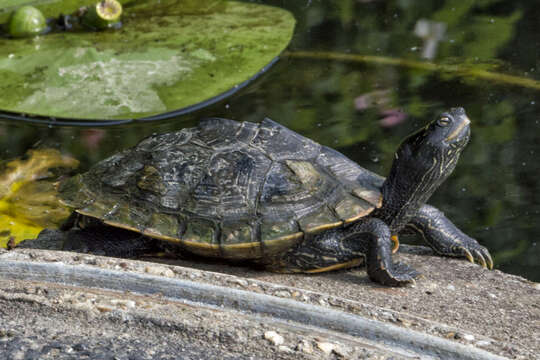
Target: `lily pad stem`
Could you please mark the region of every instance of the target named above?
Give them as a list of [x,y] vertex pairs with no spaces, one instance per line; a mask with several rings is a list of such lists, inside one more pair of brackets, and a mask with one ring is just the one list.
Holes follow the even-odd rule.
[[540,90],[540,82],[536,80],[517,76],[487,71],[482,69],[475,69],[470,67],[457,64],[437,64],[429,62],[379,56],[352,54],[348,54],[333,52],[292,51],[294,52],[286,52],[282,55],[294,58],[314,59],[323,60],[333,60],[345,62],[368,63],[383,65],[396,66],[435,72],[448,73],[457,76],[468,78],[481,79],[490,81]]

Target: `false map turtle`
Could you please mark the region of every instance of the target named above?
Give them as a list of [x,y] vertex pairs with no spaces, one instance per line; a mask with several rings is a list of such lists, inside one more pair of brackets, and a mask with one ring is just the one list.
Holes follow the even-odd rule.
[[[366,260],[368,276],[374,281],[393,286],[413,282],[418,272],[404,264],[392,262],[392,253],[398,246],[397,234],[402,230],[411,229],[419,233],[438,254],[464,257],[490,268],[494,265],[487,249],[462,232],[437,209],[426,203],[434,191],[452,172],[470,136],[469,120],[462,108],[453,108],[405,139],[397,150],[390,173],[386,179],[363,168],[339,152],[308,139],[269,119],[264,119],[260,124],[213,118],[201,121],[198,127],[148,137],[134,147],[116,154],[98,163],[87,172],[73,177],[61,184],[59,190],[64,203],[75,210],[63,228],[98,227],[107,229],[122,228],[140,237],[162,240],[188,252],[209,257],[256,261],[274,270],[293,272],[318,272],[358,265],[361,258]],[[111,241],[116,248],[131,248],[137,242],[117,239]],[[70,236],[66,236],[65,248],[74,248],[68,244]]]

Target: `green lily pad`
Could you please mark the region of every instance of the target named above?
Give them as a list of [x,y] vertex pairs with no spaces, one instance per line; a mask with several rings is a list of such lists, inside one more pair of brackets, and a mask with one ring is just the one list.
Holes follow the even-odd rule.
[[[255,77],[283,51],[292,37],[295,21],[290,13],[282,9],[263,5],[230,1],[219,2],[219,6],[210,6],[217,1],[201,1],[203,11],[196,13],[193,0],[170,0],[166,1],[124,2],[123,27],[118,31],[56,33],[29,39],[0,38],[0,111],[77,120],[113,120],[162,118],[191,110],[220,99],[236,90]],[[36,0],[23,2],[42,6],[45,10],[50,2],[56,7],[58,0]],[[69,9],[80,6],[80,0],[68,0]],[[0,5],[8,4],[14,0],[0,0]]]

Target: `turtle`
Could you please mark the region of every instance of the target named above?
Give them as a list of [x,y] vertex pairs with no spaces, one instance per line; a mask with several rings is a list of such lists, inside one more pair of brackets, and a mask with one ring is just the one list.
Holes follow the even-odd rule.
[[[115,228],[133,235],[126,240],[119,236],[108,241],[108,248],[130,252],[140,244],[134,239],[148,239],[173,245],[179,251],[206,257],[256,262],[273,271],[313,273],[352,267],[365,262],[369,279],[384,285],[399,286],[414,282],[419,273],[408,265],[391,260],[399,244],[398,234],[403,231],[416,231],[437,254],[465,258],[491,269],[493,262],[488,250],[456,227],[441,211],[426,203],[431,195],[452,172],[470,137],[470,121],[462,107],[448,110],[405,139],[397,149],[389,175],[385,178],[362,167],[336,150],[319,144],[267,118],[258,123],[217,118],[204,119],[195,127],[149,136],[133,147],[106,158],[84,173],[71,177],[58,187],[62,202],[74,210],[62,229],[74,231],[101,229],[101,234],[113,233]],[[70,236],[65,236],[64,249],[80,248],[80,242],[69,244]]]

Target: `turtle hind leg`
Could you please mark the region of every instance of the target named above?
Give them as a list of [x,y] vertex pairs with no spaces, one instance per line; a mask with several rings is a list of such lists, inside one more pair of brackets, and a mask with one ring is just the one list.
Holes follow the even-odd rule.
[[392,242],[389,229],[383,221],[375,218],[365,218],[350,226],[343,228],[331,229],[315,236],[310,240],[301,243],[284,254],[267,267],[271,270],[279,272],[292,272],[315,273],[358,266],[366,262],[368,274],[371,280],[388,286],[398,286],[413,282],[418,273],[406,265],[398,263],[394,264],[392,260]]
[[16,248],[38,249],[45,250],[62,250],[65,238],[65,232],[59,230],[45,229],[41,231],[36,239],[28,239],[23,241],[16,245]]
[[159,241],[154,239],[143,236],[138,233],[122,229],[106,226],[98,226],[82,229],[74,229],[69,231],[64,234],[64,240],[62,250],[106,256],[128,258],[136,257],[159,251]]
[[280,273],[317,273],[349,268],[365,265],[364,252],[356,252],[352,249],[347,249],[341,246],[339,239],[343,238],[342,229],[329,229],[320,234],[316,235],[312,238],[300,243],[286,252],[270,259],[263,260],[262,263],[267,270]]

